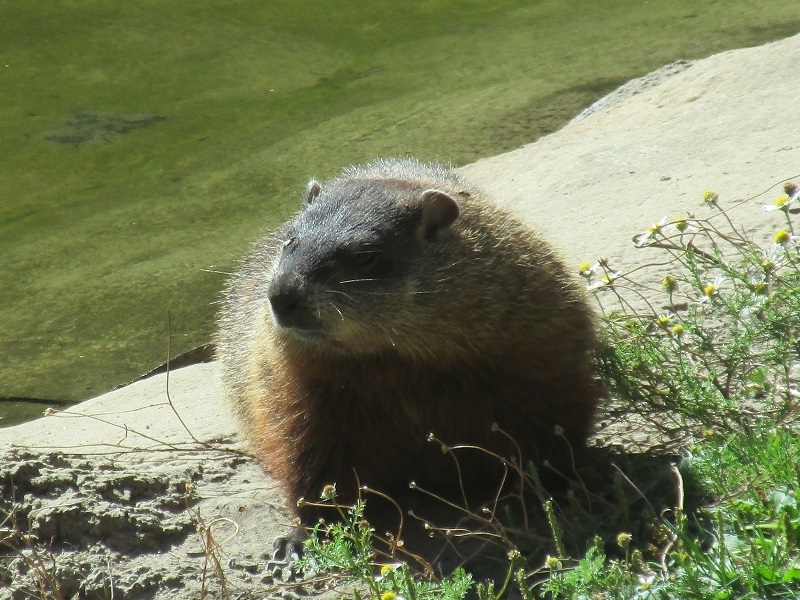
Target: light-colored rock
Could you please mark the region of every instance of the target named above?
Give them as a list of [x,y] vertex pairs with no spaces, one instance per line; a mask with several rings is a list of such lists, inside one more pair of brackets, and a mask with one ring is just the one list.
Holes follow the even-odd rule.
[[464,175],[479,184],[555,242],[576,265],[606,256],[619,268],[628,268],[647,259],[649,250],[634,250],[631,238],[665,216],[673,218],[691,211],[703,218],[713,213],[702,205],[702,193],[709,188],[719,193],[722,206],[729,207],[742,199],[753,198],[735,211],[734,216],[768,239],[776,221],[765,216],[761,206],[782,195],[779,183],[786,178],[800,179],[800,35],[755,48],[730,51],[680,67],[673,65],[623,86],[623,91],[612,93],[557,132],[513,152],[481,160],[462,169]]
[[195,365],[166,374],[159,374],[122,388],[107,393],[41,419],[0,430],[0,447],[20,447],[32,450],[111,454],[152,449],[161,449],[204,441],[234,439],[236,428],[232,416],[223,404],[219,388],[216,363]]

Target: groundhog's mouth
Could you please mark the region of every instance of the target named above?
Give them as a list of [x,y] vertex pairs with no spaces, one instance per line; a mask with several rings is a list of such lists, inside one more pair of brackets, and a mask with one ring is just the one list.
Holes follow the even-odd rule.
[[306,325],[302,326],[295,325],[291,326],[287,326],[276,322],[277,329],[282,335],[308,342],[320,343],[321,342],[327,342],[331,340],[331,333],[324,328],[319,326]]
[[305,329],[292,328],[288,329],[293,335],[303,339],[314,341],[320,341],[326,339],[327,335],[321,330],[317,329]]
[[292,328],[286,328],[280,327],[279,332],[287,339],[292,340],[301,345],[318,347],[319,349],[326,348],[333,350],[346,348],[348,346],[338,336],[329,330],[321,328],[308,329]]

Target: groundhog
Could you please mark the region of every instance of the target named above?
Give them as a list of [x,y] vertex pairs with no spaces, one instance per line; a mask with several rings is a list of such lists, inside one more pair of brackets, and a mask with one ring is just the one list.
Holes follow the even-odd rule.
[[[593,318],[581,289],[548,243],[449,169],[412,160],[380,160],[362,167],[351,167],[327,183],[309,182],[302,212],[257,244],[230,282],[223,301],[217,350],[222,369],[223,385],[253,449],[281,485],[292,507],[301,498],[316,502],[326,484],[334,484],[339,502],[353,502],[361,484],[388,494],[402,494],[413,480],[417,486],[446,496],[462,498],[462,490],[479,490],[492,497],[507,474],[501,457],[525,466],[530,461],[569,468],[574,453],[585,443],[601,391],[594,374],[591,354],[596,340]],[[498,456],[474,448],[444,454],[440,445],[428,442],[431,433],[444,444],[477,446]],[[316,510],[301,506],[297,514],[306,523],[318,516]]]

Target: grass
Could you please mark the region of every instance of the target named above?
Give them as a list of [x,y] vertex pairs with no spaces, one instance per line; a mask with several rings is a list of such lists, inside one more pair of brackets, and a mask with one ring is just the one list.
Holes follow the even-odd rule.
[[[472,577],[462,569],[456,569],[449,577],[438,580],[415,577],[412,568],[405,562],[384,563],[378,568],[376,577],[375,552],[373,546],[373,531],[362,516],[364,506],[360,504],[348,509],[338,507],[341,520],[328,525],[319,525],[313,531],[299,566],[302,571],[315,576],[320,572],[345,573],[363,583],[370,597],[382,600],[394,600],[398,598],[420,600],[461,600],[473,585]],[[356,591],[355,595],[357,599],[360,594]]]
[[[0,4],[0,190],[0,255],[0,355],[0,397],[81,400],[127,382],[165,360],[170,314],[176,354],[207,342],[214,328],[215,302],[225,276],[251,240],[295,210],[298,192],[310,176],[329,176],[346,163],[362,162],[379,155],[407,155],[459,164],[515,148],[553,130],[593,100],[627,80],[675,60],[763,42],[796,32],[800,15],[794,0],[771,0],[767,7],[740,0],[725,2],[607,0],[603,2],[457,2],[449,0],[401,5],[387,1],[338,3],[255,2],[251,0],[135,1],[123,3],[55,1],[43,6],[14,0]],[[54,132],[78,134],[90,119],[78,115],[91,115],[98,122],[90,140],[82,143],[53,143]],[[152,116],[147,127],[126,129],[143,115]]]
[[[524,598],[608,599],[615,598],[680,599],[797,598],[800,594],[800,446],[796,368],[800,357],[800,236],[795,235],[800,190],[787,182],[784,193],[764,208],[782,212],[786,219],[770,240],[754,240],[730,218],[717,194],[706,191],[704,217],[690,214],[655,224],[634,239],[637,245],[661,256],[623,274],[606,261],[579,266],[603,314],[603,347],[597,363],[613,399],[604,419],[618,441],[646,432],[650,452],[597,447],[569,476],[568,490],[551,494],[542,487],[535,469],[524,474],[525,489],[533,502],[521,502],[521,491],[500,499],[501,508],[516,504],[526,518],[511,519],[496,506],[473,512],[473,537],[490,535],[504,566],[490,578],[472,576],[473,562],[447,575],[408,559],[392,563],[393,577],[385,577],[387,556],[357,506],[337,524],[316,528],[308,545],[304,567],[316,574],[322,568],[357,579],[371,598],[463,598],[470,589],[482,600],[496,600],[513,591]],[[445,537],[453,533],[432,525],[431,534]]]

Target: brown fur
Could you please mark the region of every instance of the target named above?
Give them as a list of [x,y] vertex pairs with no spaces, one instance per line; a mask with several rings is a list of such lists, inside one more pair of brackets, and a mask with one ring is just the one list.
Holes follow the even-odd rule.
[[[221,317],[218,354],[223,370],[223,384],[253,448],[292,500],[317,500],[323,485],[335,482],[342,502],[354,499],[357,481],[392,495],[404,492],[410,481],[445,494],[458,490],[459,476],[450,457],[425,439],[431,432],[447,444],[473,444],[517,459],[517,448],[490,427],[495,422],[516,441],[523,461],[569,464],[570,448],[554,431],[558,425],[575,451],[585,443],[600,393],[590,355],[595,343],[593,320],[581,291],[548,244],[449,170],[408,160],[390,160],[350,169],[324,186],[311,182],[307,196],[310,205],[293,220],[255,246],[228,288]],[[492,494],[503,475],[500,463],[475,450],[459,455],[463,484]],[[314,513],[300,511],[306,521]]]

